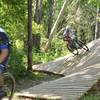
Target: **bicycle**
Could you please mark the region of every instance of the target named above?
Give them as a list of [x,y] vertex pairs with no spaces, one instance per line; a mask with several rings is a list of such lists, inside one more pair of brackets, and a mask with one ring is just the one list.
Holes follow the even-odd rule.
[[[67,36],[66,38],[67,39],[63,41],[66,41],[66,44],[69,51],[75,55],[78,55],[79,53],[79,49],[83,49],[87,51],[89,51],[89,49],[87,45],[83,42],[82,41],[77,39],[78,40],[72,40],[71,37]],[[57,37],[61,39],[62,38],[64,37],[59,36],[61,37]]]
[[[5,97],[9,99],[7,100],[12,100],[14,94],[15,88],[15,79],[11,73],[6,71],[6,73],[5,71],[2,75],[4,80],[4,83],[3,88],[6,93],[6,97],[5,95],[4,99]],[[2,99],[3,99],[3,98],[2,97]]]

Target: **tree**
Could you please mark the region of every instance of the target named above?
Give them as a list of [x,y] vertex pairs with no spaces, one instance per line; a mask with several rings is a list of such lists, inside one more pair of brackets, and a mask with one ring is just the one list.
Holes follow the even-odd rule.
[[54,24],[52,29],[50,33],[49,39],[46,45],[45,46],[45,51],[47,51],[49,47],[52,40],[54,34],[56,30],[57,26],[59,22],[59,21],[63,15],[65,8],[67,4],[68,0],[65,0],[62,7],[60,12],[55,23]]
[[95,39],[99,38],[100,36],[100,1],[98,0],[97,5],[97,11],[96,22],[95,35]]
[[30,71],[28,70],[32,70],[32,0],[28,0],[28,66],[27,70]]
[[96,16],[96,20],[95,23],[96,21],[95,28],[95,39],[99,38],[100,36],[100,0],[88,0],[88,3],[93,5],[97,7],[97,11],[96,14],[97,12]]
[[34,21],[39,24],[40,24],[42,19],[43,12],[42,8],[43,10],[43,0],[34,0]]
[[51,30],[53,22],[53,18],[54,8],[53,10],[54,6],[54,1],[56,0],[47,0],[48,2],[48,7],[47,11],[48,15],[48,28],[47,33],[47,37],[48,39],[51,31]]

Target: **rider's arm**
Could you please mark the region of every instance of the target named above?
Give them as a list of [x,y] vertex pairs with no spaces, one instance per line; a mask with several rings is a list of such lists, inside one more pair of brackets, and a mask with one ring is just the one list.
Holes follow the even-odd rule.
[[1,49],[0,59],[0,63],[1,63],[5,60],[8,55],[8,49],[3,49],[2,51]]
[[7,45],[0,45],[0,52],[1,50],[0,57],[0,63],[1,63],[5,60],[8,55],[9,52],[8,47]]

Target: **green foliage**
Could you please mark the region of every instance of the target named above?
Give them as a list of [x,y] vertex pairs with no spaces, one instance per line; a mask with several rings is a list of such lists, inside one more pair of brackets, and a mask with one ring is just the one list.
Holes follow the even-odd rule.
[[4,27],[6,29],[10,36],[13,40],[17,39],[21,39],[18,37],[22,37],[20,35],[21,33],[25,33],[26,29],[25,31],[26,27],[25,29],[26,25],[26,11],[27,7],[26,2],[23,1],[25,0],[20,0],[16,2],[16,0],[9,0],[11,1],[7,0],[2,0],[0,3],[0,20],[1,18],[0,22],[0,26]]
[[26,60],[26,55],[25,54],[22,50],[15,48],[14,50],[13,48],[9,61],[9,67],[8,67],[11,72],[15,77],[16,78],[18,79],[19,78],[23,76],[26,72],[26,67],[25,69],[27,58]]
[[[93,38],[95,33],[94,26],[95,28],[96,10],[96,6],[90,3],[87,2],[89,1],[83,0],[76,0],[78,1],[73,0],[73,2],[68,6],[66,10],[68,14],[67,16],[66,14],[66,23],[67,21],[66,25],[69,24],[75,27],[77,31],[78,37],[79,38],[81,39],[84,38],[85,42],[89,42],[89,41],[93,40]],[[64,22],[63,24],[65,24]]]
[[33,50],[33,60],[34,64],[41,63],[45,63],[49,61],[53,60],[57,58],[68,54],[68,51],[64,42],[62,41],[64,40],[56,39],[55,37],[55,41],[54,39],[51,44],[52,44],[51,47],[48,52],[45,53],[45,52],[38,51],[34,49]]
[[56,0],[55,9],[55,13],[57,14],[54,15],[55,19],[55,21],[59,13],[64,2],[64,0]]
[[100,0],[88,0],[89,5],[90,4],[97,5],[100,7]]
[[85,96],[80,100],[100,100],[100,95],[91,95],[91,94],[87,96]]
[[33,33],[33,34],[37,34],[40,33],[42,37],[43,36],[45,35],[42,33],[45,33],[45,30],[42,24],[41,25],[36,23],[33,21],[32,29]]
[[[13,72],[14,76],[17,77],[24,76],[26,69],[27,57],[26,59],[27,53],[23,50],[24,46],[24,41],[27,40],[27,0],[1,0],[0,3],[0,26],[1,26],[6,29],[10,38],[13,42],[13,50],[9,64],[11,67],[10,66],[10,71]],[[95,25],[96,13],[97,4],[100,4],[100,0],[73,0],[71,3],[70,0],[69,0],[67,5],[63,16],[60,23],[59,24],[58,29],[59,31],[62,27],[67,25],[68,24],[72,25],[77,29],[78,33],[78,38],[80,38],[84,33],[84,37],[86,40],[86,42],[88,42],[93,39],[94,29]],[[66,44],[61,40],[57,39],[56,38],[55,36],[52,42],[51,47],[47,53],[42,52],[42,50],[38,50],[33,49],[33,63],[35,64],[40,63],[44,63],[59,57],[59,56],[63,56],[67,54],[68,52],[66,48]],[[43,49],[45,44],[46,44],[47,40],[45,37],[45,36],[47,33],[47,21],[48,19],[47,14],[48,16],[47,8],[48,10],[47,0],[43,0],[43,19],[41,25],[36,24],[33,20],[32,25],[33,34],[35,34],[40,33],[41,37],[41,49]],[[54,14],[54,18],[53,22],[55,22],[56,19],[63,4],[64,0],[56,0],[56,2],[54,8],[55,9]],[[82,32],[83,30],[83,34]],[[77,20],[78,19],[80,20]]]

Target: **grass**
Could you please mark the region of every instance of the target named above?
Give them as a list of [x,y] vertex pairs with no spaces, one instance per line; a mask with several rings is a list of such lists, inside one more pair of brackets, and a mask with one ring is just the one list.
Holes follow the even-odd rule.
[[100,100],[100,92],[97,94],[90,94],[86,96],[85,96],[80,100]]
[[39,72],[29,72],[31,71],[27,72],[26,73],[23,78],[26,79],[35,80],[33,81],[38,80],[42,81],[40,80],[47,80],[45,79],[50,80],[56,79],[62,77],[60,75],[48,74],[49,73]]
[[90,90],[91,91],[89,91],[79,100],[100,100],[100,80],[97,80],[99,81],[95,84],[94,85]]

